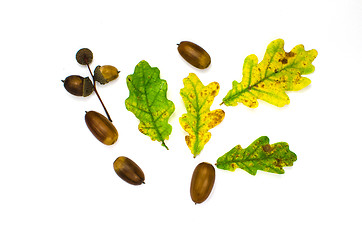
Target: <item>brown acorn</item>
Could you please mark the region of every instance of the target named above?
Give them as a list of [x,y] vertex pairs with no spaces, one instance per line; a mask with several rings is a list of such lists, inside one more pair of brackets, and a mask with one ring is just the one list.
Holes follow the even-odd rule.
[[72,75],[70,76],[69,76],[64,80],[63,81],[65,89],[70,93],[76,96],[81,96],[85,97],[90,95],[93,91],[93,86],[92,82],[88,77],[84,78],[81,76],[76,75]]
[[126,157],[122,156],[123,157],[119,157],[114,161],[113,166],[115,171],[118,176],[128,183],[134,185],[139,185],[143,183],[144,183],[145,178],[144,174],[142,170],[135,162],[130,159]]
[[117,141],[118,137],[118,132],[116,128],[114,126],[106,117],[99,113],[94,111],[87,111],[85,117],[85,121],[87,125],[87,126],[92,133],[98,140],[106,145],[111,145],[115,143]]
[[195,204],[204,202],[207,199],[211,192],[214,184],[215,178],[215,171],[214,166],[210,164],[205,162],[201,162],[203,163],[198,164],[195,169],[193,173],[191,182],[190,191],[191,196],[192,200]]
[[182,41],[178,46],[178,50],[181,56],[189,63],[195,67],[200,69],[204,69],[208,67],[209,66],[211,62],[211,58],[210,56],[203,48],[196,44],[188,41]]
[[118,78],[119,74],[119,72],[116,67],[109,65],[106,65],[102,66],[97,66],[94,71],[94,80],[97,81],[102,84],[105,84]]

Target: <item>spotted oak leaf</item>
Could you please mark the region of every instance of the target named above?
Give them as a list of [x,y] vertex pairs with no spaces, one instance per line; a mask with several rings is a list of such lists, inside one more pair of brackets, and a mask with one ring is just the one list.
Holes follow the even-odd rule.
[[190,73],[188,77],[183,79],[184,87],[180,91],[184,103],[187,111],[187,113],[182,115],[179,120],[182,127],[189,135],[185,136],[185,140],[191,152],[195,157],[199,154],[211,137],[210,129],[221,123],[225,115],[224,111],[220,109],[209,111],[215,97],[218,93],[220,88],[218,82],[212,82],[205,87],[198,77],[194,73]]
[[269,137],[263,136],[254,141],[251,145],[244,149],[239,145],[235,147],[228,152],[217,160],[216,166],[220,169],[228,170],[233,171],[238,168],[242,169],[255,176],[258,170],[274,173],[281,174],[285,173],[283,167],[292,166],[293,162],[297,160],[296,154],[289,150],[289,145],[284,142],[280,142],[269,145]]
[[140,132],[148,136],[153,140],[161,142],[164,147],[168,149],[164,141],[168,139],[173,127],[168,122],[170,116],[171,116],[175,109],[174,103],[167,99],[167,84],[166,80],[160,79],[160,72],[158,68],[152,67],[145,61],[141,61],[136,66],[133,74],[129,75],[127,78],[127,84],[129,91],[129,96],[126,100],[125,103],[127,110],[131,111],[140,121],[138,128]]
[[301,75],[313,73],[316,68],[311,64],[318,54],[316,50],[305,51],[303,45],[298,45],[289,52],[284,52],[284,42],[281,38],[271,42],[268,46],[263,60],[258,65],[258,59],[256,55],[250,55],[245,59],[243,67],[243,77],[241,82],[233,81],[232,88],[223,99],[223,103],[228,106],[235,106],[240,103],[255,109],[258,105],[257,98],[279,107],[289,104],[290,100],[285,91],[296,91],[302,89],[310,84],[311,80]]

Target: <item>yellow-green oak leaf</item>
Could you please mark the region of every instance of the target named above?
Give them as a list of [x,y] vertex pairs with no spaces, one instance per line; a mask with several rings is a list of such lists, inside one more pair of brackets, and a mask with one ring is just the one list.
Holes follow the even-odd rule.
[[211,137],[210,129],[221,123],[225,115],[224,111],[220,109],[209,111],[216,95],[218,94],[220,86],[217,82],[212,82],[205,87],[198,77],[194,73],[190,73],[188,77],[183,79],[184,87],[180,91],[184,103],[187,111],[187,113],[182,115],[179,120],[182,127],[189,135],[185,136],[185,140],[191,152],[195,157],[199,154]]
[[239,102],[251,108],[255,108],[259,105],[257,99],[263,100],[278,107],[282,107],[291,101],[285,91],[297,91],[302,89],[310,84],[311,80],[301,75],[313,73],[315,68],[312,64],[313,60],[317,57],[317,51],[313,49],[305,52],[303,45],[297,45],[289,52],[284,52],[284,40],[278,39],[269,44],[263,59],[259,64],[256,55],[252,54],[245,59],[243,67],[243,76],[241,82],[233,81],[232,88],[223,99],[223,103],[228,106],[236,106]]
[[175,109],[174,103],[167,99],[167,84],[166,80],[160,79],[160,72],[158,68],[152,67],[145,61],[141,61],[136,66],[133,74],[129,75],[127,78],[127,84],[129,91],[129,96],[125,101],[126,108],[133,113],[140,121],[138,128],[140,132],[148,136],[153,140],[161,142],[164,147],[168,149],[164,141],[168,139],[173,127],[167,122]]
[[273,173],[281,174],[285,173],[283,167],[292,166],[294,162],[297,158],[296,154],[289,150],[289,145],[285,142],[280,142],[269,145],[269,137],[263,136],[256,140],[246,148],[244,149],[239,145],[236,146],[228,152],[219,158],[217,160],[216,166],[220,169],[234,171],[238,168],[242,169],[251,174],[256,176],[257,170],[260,170]]

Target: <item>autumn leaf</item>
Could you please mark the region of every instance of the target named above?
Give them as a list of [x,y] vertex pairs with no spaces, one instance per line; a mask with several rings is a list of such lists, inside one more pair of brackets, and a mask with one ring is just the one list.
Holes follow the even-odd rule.
[[126,100],[125,103],[127,110],[131,111],[140,121],[138,128],[140,132],[148,136],[153,140],[161,142],[164,147],[168,149],[164,141],[168,139],[173,127],[168,122],[169,118],[175,109],[173,102],[167,99],[167,82],[160,78],[160,72],[158,68],[152,67],[145,61],[141,61],[135,68],[134,73],[127,77],[127,84],[129,91],[129,96]]
[[213,82],[205,86],[203,84],[196,75],[197,74],[190,73],[188,77],[183,79],[184,87],[180,92],[187,111],[187,113],[182,115],[179,120],[182,127],[189,135],[185,136],[186,143],[194,157],[199,154],[211,137],[210,129],[221,123],[225,115],[224,111],[220,109],[210,111],[210,107],[215,97],[218,93],[220,88],[218,82]]
[[292,166],[293,162],[297,160],[296,154],[289,150],[289,145],[284,142],[280,142],[270,145],[269,142],[269,137],[263,136],[254,141],[251,145],[244,149],[243,150],[239,144],[217,160],[216,166],[220,169],[228,170],[233,171],[238,168],[242,169],[253,175],[257,174],[257,170],[260,170],[273,173],[281,174],[285,173],[283,167]]
[[298,45],[289,52],[284,52],[284,42],[281,38],[271,42],[268,46],[263,60],[258,65],[258,59],[256,55],[250,55],[245,59],[243,69],[243,77],[241,82],[233,81],[232,88],[223,99],[223,103],[228,106],[235,106],[240,103],[255,109],[258,105],[257,98],[279,107],[289,104],[290,100],[285,91],[297,91],[302,89],[311,83],[310,79],[301,76],[314,72],[315,67],[311,64],[318,54],[316,50],[305,51],[303,45]]

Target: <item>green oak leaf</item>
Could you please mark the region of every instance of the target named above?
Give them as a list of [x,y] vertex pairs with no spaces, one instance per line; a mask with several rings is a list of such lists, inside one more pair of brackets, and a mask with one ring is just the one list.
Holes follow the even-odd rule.
[[125,103],[127,110],[131,111],[140,121],[138,128],[140,132],[148,136],[153,140],[161,142],[164,147],[168,149],[164,141],[168,139],[172,131],[172,127],[168,122],[170,116],[171,116],[175,109],[174,103],[167,99],[167,84],[166,80],[160,79],[160,72],[158,68],[150,66],[145,60],[139,62],[135,68],[134,73],[127,77],[127,84],[129,91],[129,96],[126,100]]
[[283,167],[292,166],[293,162],[297,160],[296,154],[289,150],[289,145],[284,142],[280,142],[269,145],[269,137],[263,136],[256,140],[244,150],[239,144],[217,160],[216,166],[220,169],[228,170],[233,171],[238,168],[242,169],[255,176],[258,170],[274,173],[281,174],[285,173]]
[[289,52],[284,52],[284,40],[278,39],[269,44],[263,59],[259,64],[256,55],[252,54],[245,59],[243,67],[243,76],[241,82],[233,81],[232,88],[223,99],[223,103],[228,106],[235,106],[240,103],[255,109],[258,105],[257,98],[279,107],[289,104],[290,100],[285,91],[297,91],[302,89],[311,83],[310,79],[301,76],[314,72],[315,67],[311,64],[318,54],[316,50],[305,51],[303,45],[297,45]]

